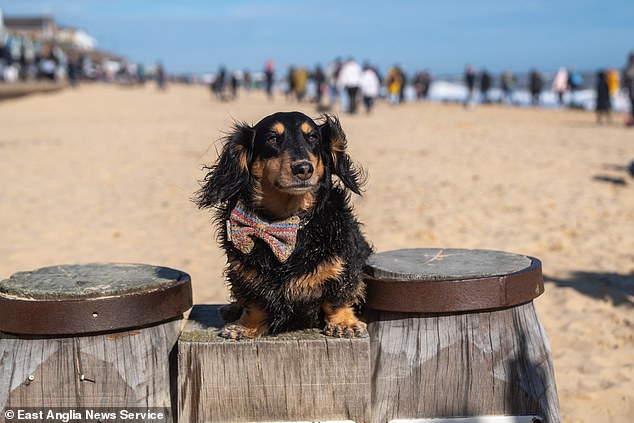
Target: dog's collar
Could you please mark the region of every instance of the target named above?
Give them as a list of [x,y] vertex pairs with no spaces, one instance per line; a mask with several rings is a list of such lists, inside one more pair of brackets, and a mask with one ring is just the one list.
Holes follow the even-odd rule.
[[238,202],[230,214],[230,218],[226,221],[227,229],[227,237],[234,245],[237,248],[245,254],[250,253],[254,246],[254,237],[260,238],[267,243],[276,257],[281,262],[285,262],[295,249],[297,238],[297,232],[308,224],[308,216],[301,217],[297,215],[292,216],[286,219],[272,222],[266,221],[247,209],[242,203]]

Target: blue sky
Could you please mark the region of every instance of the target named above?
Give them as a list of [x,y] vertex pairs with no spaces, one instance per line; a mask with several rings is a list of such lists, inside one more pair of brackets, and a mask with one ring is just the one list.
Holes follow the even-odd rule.
[[260,70],[268,57],[274,59],[278,71],[285,71],[290,63],[312,67],[318,63],[325,65],[337,56],[350,56],[376,64],[383,70],[396,62],[410,71],[426,68],[437,74],[459,74],[467,61],[479,69],[485,68],[497,72],[506,68],[523,73],[534,66],[544,70],[553,70],[560,66],[576,65],[579,69],[592,70],[607,66],[622,67],[628,52],[634,49],[634,0],[604,1],[596,0],[561,0],[429,1],[321,0],[317,1],[263,0],[210,1],[116,0],[11,0],[0,0],[0,8],[5,15],[48,13],[54,15],[58,23],[82,28],[95,37],[100,48],[125,55],[132,61],[152,64],[161,59],[169,72],[214,72],[222,63],[229,68]]

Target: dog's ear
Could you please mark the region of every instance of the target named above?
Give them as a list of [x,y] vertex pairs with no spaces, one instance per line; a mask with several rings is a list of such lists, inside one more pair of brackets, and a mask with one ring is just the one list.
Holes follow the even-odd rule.
[[346,152],[347,144],[346,136],[342,129],[338,118],[328,115],[323,115],[323,122],[319,127],[326,154],[329,156],[326,161],[330,163],[331,173],[336,174],[344,185],[346,187],[357,194],[361,194],[361,189],[365,181],[365,175],[362,168],[355,166],[350,157]]
[[237,199],[240,194],[249,183],[249,166],[252,159],[255,130],[245,123],[239,123],[234,126],[234,130],[227,136],[221,152],[215,164],[210,167],[205,167],[208,172],[203,181],[201,189],[197,192],[194,200],[200,208],[206,208]]

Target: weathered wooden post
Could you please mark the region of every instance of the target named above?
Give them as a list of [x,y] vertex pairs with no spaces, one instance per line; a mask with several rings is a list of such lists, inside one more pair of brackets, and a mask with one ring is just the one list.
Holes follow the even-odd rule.
[[167,421],[171,421],[173,416],[171,383],[175,383],[175,365],[170,370],[170,362],[175,359],[175,349],[183,313],[192,306],[191,279],[183,272],[169,268],[134,264],[90,264],[54,266],[28,272],[17,273],[0,283],[0,407],[40,408],[47,407],[88,408],[162,408],[169,413]]
[[535,421],[557,423],[561,421],[548,339],[531,301],[543,292],[541,264],[536,258],[494,251],[451,249],[407,249],[376,254],[369,259],[367,270],[367,315],[371,346],[372,378],[372,422],[381,423],[399,419],[492,415],[536,416]]
[[369,338],[343,339],[324,336],[317,329],[287,333],[250,340],[233,341],[218,337],[216,332],[224,325],[218,315],[218,305],[196,305],[192,310],[178,343],[179,420],[185,422],[203,422],[308,421],[350,420],[359,423],[369,421],[370,399],[370,379]]

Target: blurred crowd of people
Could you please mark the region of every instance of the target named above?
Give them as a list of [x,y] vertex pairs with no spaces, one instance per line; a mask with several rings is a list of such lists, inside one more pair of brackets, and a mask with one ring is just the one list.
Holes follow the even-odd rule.
[[27,37],[18,37],[0,33],[0,81],[12,82],[19,80],[31,80],[35,79],[58,80],[66,77],[69,58],[67,54],[58,46],[46,43],[41,43]]
[[[411,100],[429,99],[433,81],[432,76],[427,69],[408,74],[400,65],[392,65],[384,75],[378,67],[368,62],[360,63],[350,57],[345,60],[338,58],[323,68],[320,64],[313,68],[291,65],[286,71],[278,72],[272,59],[265,62],[262,72],[252,72],[241,70],[228,71],[223,65],[209,83],[212,92],[220,100],[230,100],[236,98],[240,88],[265,90],[270,99],[277,93],[282,93],[288,101],[314,102],[319,111],[333,110],[338,104],[342,111],[355,115],[361,109],[370,114],[378,100],[384,100],[393,106]],[[625,68],[620,71],[614,68],[602,69],[594,74],[582,73],[573,66],[566,68],[562,67],[554,74],[544,74],[535,68],[524,74],[515,75],[509,69],[496,76],[484,68],[478,72],[470,63],[465,66],[462,82],[465,94],[461,101],[468,108],[475,104],[497,104],[544,106],[544,93],[549,93],[548,107],[588,108],[588,90],[595,90],[594,103],[599,124],[608,121],[616,98],[621,92],[621,108],[623,108],[623,91],[633,102],[634,94],[634,56],[630,56]],[[448,80],[441,77],[439,81]]]
[[[303,66],[290,66],[285,73],[277,73],[273,60],[267,60],[262,71],[252,73],[246,70],[228,71],[223,65],[208,81],[211,91],[217,99],[225,101],[237,98],[240,89],[264,89],[270,98],[281,91],[288,100],[313,102],[320,111],[333,110],[338,104],[344,112],[355,114],[362,108],[370,114],[378,100],[383,99],[395,106],[411,99],[424,100],[429,98],[433,80],[429,70],[422,70],[409,74],[398,64],[392,65],[384,75],[378,67],[368,62],[361,64],[351,57],[344,60],[337,58],[324,68],[318,65],[311,69]],[[523,104],[542,105],[545,91],[554,94],[557,107],[582,108],[588,107],[577,97],[580,90],[595,90],[594,102],[598,123],[603,124],[610,120],[616,97],[624,91],[629,100],[630,116],[626,124],[634,126],[634,53],[631,53],[624,68],[620,71],[614,68],[600,69],[594,75],[580,72],[574,67],[560,67],[557,72],[546,77],[536,68],[518,77],[508,69],[496,76],[483,67],[478,73],[470,63],[465,66],[463,80],[465,93],[463,103],[467,109],[477,103],[483,104],[494,103],[517,105],[522,103],[519,98],[527,92],[529,97]],[[41,42],[27,37],[1,33],[0,38],[0,82],[39,80],[67,80],[74,86],[82,80],[95,80],[141,86],[149,79],[155,80],[159,89],[164,89],[169,78],[160,62],[149,68],[140,63],[129,63],[125,60],[103,59],[97,62],[84,53],[52,43]],[[184,77],[183,82],[195,82],[196,78]],[[170,80],[182,81],[177,76]]]
[[[628,96],[630,104],[630,115],[626,122],[628,126],[634,126],[634,53],[630,53],[626,64],[620,73],[616,68],[599,69],[594,76],[594,85],[586,81],[583,74],[573,66],[568,68],[562,67],[556,72],[549,88],[556,96],[558,106],[579,109],[585,108],[577,96],[579,91],[583,89],[593,89],[595,93],[595,109],[597,116],[597,123],[603,124],[609,121],[615,100],[622,87]],[[493,76],[484,68],[478,75],[471,64],[467,64],[464,71],[464,82],[467,92],[463,103],[466,108],[474,104],[474,94],[478,80],[481,103],[491,103],[492,99],[489,95],[492,84]],[[538,69],[532,68],[528,74],[526,87],[530,95],[530,105],[539,106],[542,101],[542,95],[547,89],[544,76]],[[509,70],[505,70],[500,76],[500,94],[497,99],[498,103],[517,104],[514,94],[518,80]]]
[[[570,69],[560,68],[553,80],[551,86],[552,91],[557,95],[560,107],[564,105],[564,94],[571,93],[568,106],[572,108],[581,108],[575,98],[575,92],[581,89],[584,84],[584,78],[580,72],[571,67]],[[464,80],[467,92],[464,102],[465,107],[473,104],[476,84],[479,80],[478,88],[481,98],[481,103],[491,103],[495,100],[490,96],[490,92],[494,85],[494,77],[484,68],[478,75],[471,64],[467,64],[464,73]],[[497,103],[518,104],[515,94],[519,84],[515,75],[509,70],[504,70],[499,78],[500,95],[496,99]],[[534,67],[527,75],[527,80],[524,86],[529,92],[531,105],[538,106],[541,102],[541,96],[545,89],[545,79],[542,73]]]
[[[269,98],[273,98],[275,92],[282,92],[289,101],[314,102],[320,111],[332,110],[339,102],[346,113],[356,114],[362,106],[366,113],[372,112],[376,100],[380,98],[388,99],[391,104],[395,105],[405,101],[405,89],[409,82],[406,74],[399,65],[392,66],[385,75],[381,74],[377,67],[367,62],[360,64],[351,57],[345,60],[337,58],[324,69],[320,64],[311,69],[301,66],[289,66],[288,71],[283,75],[276,74],[274,62],[270,59],[266,61],[263,72],[252,75],[249,71],[235,70],[229,73],[223,65],[208,83],[215,97],[221,100],[230,100],[237,97],[239,88],[251,89],[264,88]],[[418,100],[427,98],[432,80],[429,71],[416,72],[411,82]]]
[[141,63],[130,63],[124,59],[104,56],[97,60],[93,60],[88,53],[51,42],[38,40],[27,36],[17,36],[0,32],[0,83],[35,81],[67,81],[75,87],[82,80],[113,82],[124,84],[137,84],[142,85],[149,79],[155,79],[159,88],[165,88],[167,76],[160,61],[155,67],[148,69]]

